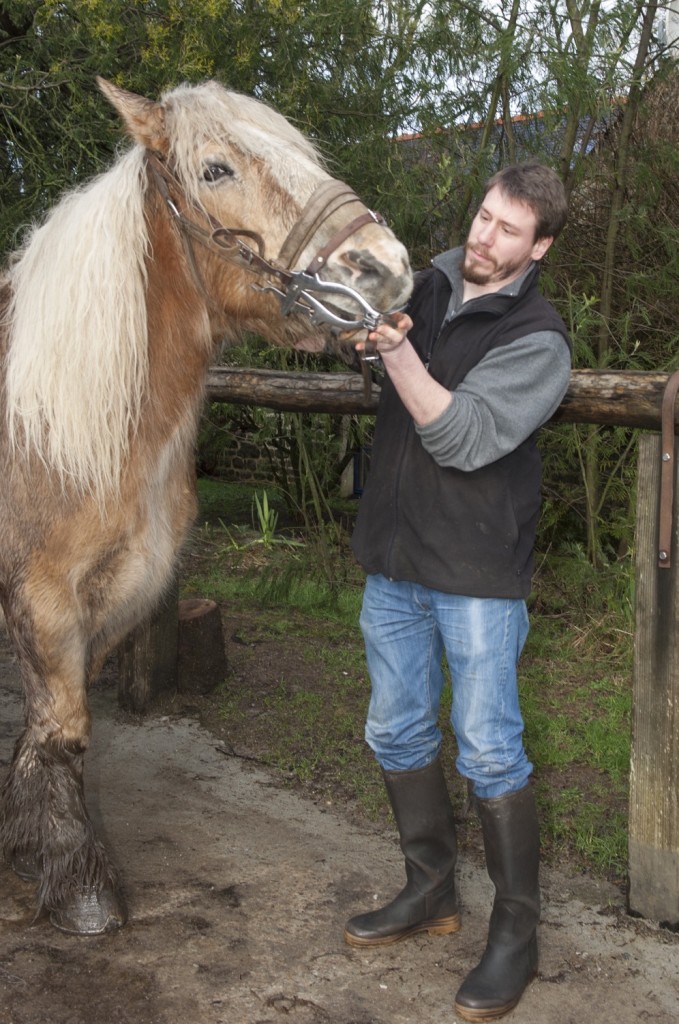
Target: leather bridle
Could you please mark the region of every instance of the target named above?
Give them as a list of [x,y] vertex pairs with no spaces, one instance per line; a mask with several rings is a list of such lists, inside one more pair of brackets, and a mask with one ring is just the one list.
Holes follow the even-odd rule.
[[[276,260],[266,258],[264,241],[259,233],[245,229],[225,227],[186,195],[177,177],[158,154],[147,150],[146,158],[150,174],[179,231],[183,246],[193,277],[203,296],[210,301],[193,249],[193,240],[221,258],[266,279],[266,285],[252,285],[260,290],[272,292],[280,298],[282,314],[303,313],[315,324],[327,324],[339,331],[371,330],[390,315],[376,310],[355,290],[343,284],[323,281],[318,276],[332,253],[365,223],[384,223],[382,218],[368,209],[347,185],[335,179],[326,180],[315,190],[283,244]],[[333,235],[317,252],[305,270],[293,270],[294,264],[330,216],[344,207],[357,206],[361,211]],[[361,315],[354,319],[330,307],[322,300],[331,296],[349,298],[360,307]],[[180,211],[180,204],[203,220],[208,226]]]

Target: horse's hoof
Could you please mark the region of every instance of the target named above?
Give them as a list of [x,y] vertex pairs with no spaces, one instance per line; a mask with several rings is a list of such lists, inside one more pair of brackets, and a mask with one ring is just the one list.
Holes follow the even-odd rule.
[[93,887],[86,887],[79,890],[62,905],[51,910],[50,921],[58,929],[69,934],[88,935],[98,935],[113,931],[123,926],[127,919],[127,913],[122,900],[116,891],[108,887],[98,890]]
[[40,880],[42,874],[38,855],[29,853],[20,853],[13,856],[11,860],[11,866],[13,871],[24,881],[35,882]]

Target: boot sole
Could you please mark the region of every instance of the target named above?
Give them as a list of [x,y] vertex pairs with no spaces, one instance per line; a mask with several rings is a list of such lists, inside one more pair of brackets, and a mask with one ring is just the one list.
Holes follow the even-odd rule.
[[457,932],[460,928],[460,915],[456,914],[449,917],[426,922],[419,923],[408,928],[389,935],[373,937],[365,937],[357,936],[345,929],[344,934],[344,941],[349,945],[355,947],[370,947],[391,945],[414,935],[425,931],[432,935],[444,935]]
[[504,1016],[515,1008],[528,987],[537,975],[536,971],[529,979],[526,986],[516,998],[509,1002],[499,1007],[493,1007],[477,1008],[467,1007],[456,1002],[454,1004],[454,1012],[464,1020],[473,1024],[484,1024],[499,1019]]

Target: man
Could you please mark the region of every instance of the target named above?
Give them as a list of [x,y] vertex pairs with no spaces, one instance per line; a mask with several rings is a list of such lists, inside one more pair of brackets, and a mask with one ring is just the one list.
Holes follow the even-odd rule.
[[457,931],[460,923],[455,885],[456,840],[452,809],[439,758],[441,735],[437,723],[443,680],[441,660],[445,651],[453,686],[452,724],[458,744],[457,770],[468,780],[481,821],[487,869],[496,889],[485,953],[456,993],[455,1012],[467,1021],[493,1021],[514,1007],[537,970],[539,832],[518,698],[516,667],[528,630],[525,600],[530,588],[535,532],[540,502],[540,459],[535,443],[536,431],[557,409],[569,382],[570,350],[565,325],[538,289],[539,263],[566,222],[567,202],[561,182],[551,169],[532,163],[506,168],[490,179],[464,247],[440,254],[418,278],[408,309],[370,334],[386,370],[376,427],[371,465],[352,543],[358,560],[368,573],[361,618],[372,690],[365,735],[382,768],[405,859],[407,885],[389,905],[353,918],[346,924],[345,941],[359,947],[388,944],[425,930],[441,934]]

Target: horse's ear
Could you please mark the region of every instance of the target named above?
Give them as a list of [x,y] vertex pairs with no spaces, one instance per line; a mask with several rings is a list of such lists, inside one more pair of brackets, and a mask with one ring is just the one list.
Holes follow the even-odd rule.
[[166,156],[168,147],[165,126],[164,107],[160,104],[123,89],[98,75],[96,80],[99,88],[123,120],[131,137],[143,146]]

